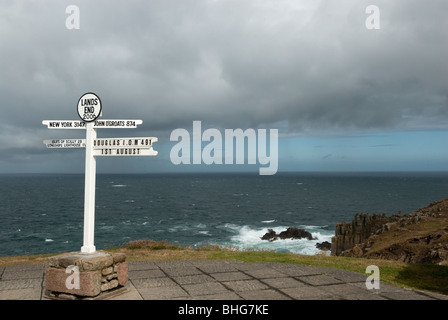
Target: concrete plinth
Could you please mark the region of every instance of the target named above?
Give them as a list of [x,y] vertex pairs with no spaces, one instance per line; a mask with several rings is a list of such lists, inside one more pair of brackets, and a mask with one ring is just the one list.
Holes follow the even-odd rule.
[[97,251],[94,253],[89,254],[78,252],[74,252],[63,254],[49,258],[45,276],[45,297],[55,299],[95,299],[110,295],[115,292],[124,292],[128,279],[128,267],[125,254],[119,253],[109,253],[102,251]]

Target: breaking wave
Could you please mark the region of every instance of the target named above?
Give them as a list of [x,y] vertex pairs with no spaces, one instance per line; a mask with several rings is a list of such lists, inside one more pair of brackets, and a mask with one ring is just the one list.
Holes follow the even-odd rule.
[[278,226],[269,228],[265,227],[261,228],[253,227],[246,225],[242,226],[231,224],[225,224],[219,228],[221,228],[235,234],[230,237],[230,240],[219,243],[220,245],[233,247],[240,250],[263,250],[287,253],[291,253],[311,255],[316,254],[322,251],[316,247],[316,244],[326,241],[330,242],[334,232],[326,229],[326,226],[296,226],[310,232],[315,239],[311,240],[305,239],[280,239],[273,241],[262,240],[261,237],[271,229],[278,233],[286,230],[290,226]]

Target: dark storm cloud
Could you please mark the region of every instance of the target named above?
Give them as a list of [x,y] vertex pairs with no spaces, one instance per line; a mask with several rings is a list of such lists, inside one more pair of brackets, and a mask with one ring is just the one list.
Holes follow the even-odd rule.
[[[0,126],[1,148],[41,148],[41,140],[53,136],[41,124],[42,119],[76,119],[75,103],[84,92],[94,91],[102,98],[105,118],[141,118],[149,130],[167,138],[172,130],[179,127],[190,128],[193,120],[201,120],[207,124],[223,128],[268,126],[278,122],[291,134],[312,134],[370,130],[408,130],[446,127],[448,116],[447,62],[447,5],[445,1],[272,1],[244,0],[118,1],[2,1],[0,13],[0,87],[2,119]],[[373,3],[380,8],[381,30],[367,30],[365,7]],[[69,30],[65,27],[66,7],[72,3],[80,8],[80,30]]]

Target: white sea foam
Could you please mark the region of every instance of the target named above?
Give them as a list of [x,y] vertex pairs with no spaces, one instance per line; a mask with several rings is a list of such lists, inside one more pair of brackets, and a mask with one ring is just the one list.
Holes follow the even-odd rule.
[[[322,251],[316,247],[316,244],[326,241],[331,242],[332,232],[324,229],[322,227],[316,226],[302,227],[306,230],[310,232],[315,240],[301,239],[280,239],[273,241],[261,240],[262,236],[268,232],[268,228],[255,228],[248,226],[239,226],[227,224],[226,227],[232,230],[236,234],[230,238],[230,242],[223,244],[234,247],[241,250],[246,250],[250,249],[255,250],[266,250],[270,251],[283,252],[312,255]],[[277,226],[269,228],[275,231],[277,234],[287,229],[287,226]]]
[[119,184],[115,184],[117,185],[112,185],[112,187],[125,187],[128,185]]

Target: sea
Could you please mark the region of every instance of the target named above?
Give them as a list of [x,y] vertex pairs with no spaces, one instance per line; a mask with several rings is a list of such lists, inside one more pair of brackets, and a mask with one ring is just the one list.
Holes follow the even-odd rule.
[[[350,222],[356,213],[407,214],[448,196],[448,173],[403,173],[278,173],[269,177],[251,173],[190,173],[156,174],[98,174],[96,178],[95,245],[97,250],[117,247],[134,240],[155,240],[195,248],[211,245],[218,245],[240,250],[265,250],[313,255],[320,252],[315,244],[326,241],[330,242],[337,224],[343,221]],[[2,174],[0,178],[0,256],[67,252],[80,250],[83,240],[84,174]],[[267,241],[260,238],[270,229],[280,232],[292,226],[310,231],[315,240],[293,239]]]

